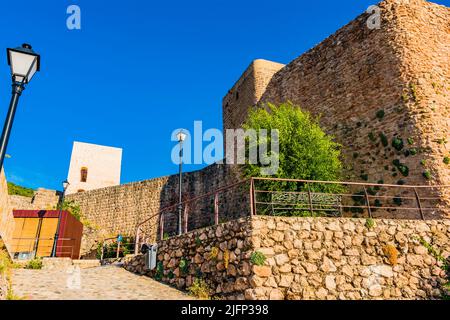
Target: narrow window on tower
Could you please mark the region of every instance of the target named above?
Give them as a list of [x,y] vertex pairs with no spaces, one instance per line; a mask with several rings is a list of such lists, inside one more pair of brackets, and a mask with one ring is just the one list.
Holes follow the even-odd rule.
[[82,167],[81,170],[81,177],[80,181],[83,182],[87,182],[88,168],[86,167]]

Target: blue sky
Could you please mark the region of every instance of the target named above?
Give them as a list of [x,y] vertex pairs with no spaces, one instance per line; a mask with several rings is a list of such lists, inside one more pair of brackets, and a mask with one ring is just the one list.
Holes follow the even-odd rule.
[[[42,55],[41,71],[22,95],[7,153],[13,157],[4,161],[8,180],[33,188],[40,187],[60,189],[60,182],[66,178],[73,140],[123,148],[122,183],[141,180],[176,173],[178,167],[171,162],[171,132],[178,127],[192,128],[194,120],[202,120],[204,128],[222,128],[221,99],[253,59],[261,58],[288,63],[347,23],[376,2],[364,0],[268,1],[219,0],[199,1],[100,0],[42,1],[25,0],[18,6],[16,2],[4,1],[0,2],[0,48],[15,47],[27,41]],[[10,98],[10,77],[6,59],[6,50],[0,49],[0,121],[2,126]],[[68,30],[66,26],[66,9],[71,3],[81,7],[81,30]],[[437,3],[450,6],[450,0],[441,0]],[[199,165],[190,165],[187,170],[200,169]]]

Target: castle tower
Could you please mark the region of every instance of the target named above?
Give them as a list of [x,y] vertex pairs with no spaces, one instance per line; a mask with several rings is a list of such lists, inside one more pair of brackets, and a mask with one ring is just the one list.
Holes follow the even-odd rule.
[[241,127],[247,116],[249,109],[257,104],[267,87],[274,74],[284,67],[284,65],[279,63],[261,59],[258,59],[253,61],[223,99],[223,130],[230,129],[236,129]]
[[122,149],[118,148],[78,142],[74,142],[73,147],[68,175],[68,180],[70,184],[67,190],[67,194],[81,192],[120,184]]

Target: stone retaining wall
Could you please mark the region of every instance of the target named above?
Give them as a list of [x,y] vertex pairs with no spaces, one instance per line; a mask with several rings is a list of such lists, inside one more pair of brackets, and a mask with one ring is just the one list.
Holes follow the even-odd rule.
[[0,175],[0,237],[3,241],[7,250],[9,251],[10,241],[13,235],[14,229],[14,219],[9,199],[8,192],[7,184],[3,170],[1,170]]
[[[229,299],[415,299],[439,298],[443,292],[442,285],[446,280],[442,265],[418,239],[423,239],[430,244],[447,259],[450,253],[450,220],[421,221],[417,220],[375,220],[375,226],[369,228],[366,219],[272,217],[258,216],[238,220],[200,230],[159,242],[158,260],[162,265],[162,281],[184,288],[189,287],[195,277],[203,277],[217,296]],[[153,276],[158,275],[155,270],[148,272],[144,270],[143,256],[136,256],[127,260],[124,265],[127,270]],[[254,265],[251,258],[255,251],[261,253],[267,258],[263,265]],[[184,274],[180,269],[181,259],[187,259],[189,267]]]

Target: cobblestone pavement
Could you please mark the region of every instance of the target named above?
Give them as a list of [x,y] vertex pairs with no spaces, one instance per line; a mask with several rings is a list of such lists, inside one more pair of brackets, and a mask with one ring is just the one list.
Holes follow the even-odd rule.
[[180,291],[144,276],[140,276],[129,272],[119,266],[106,266],[84,269],[50,270],[37,270],[17,269],[13,270],[12,287],[14,294],[24,299],[37,300],[187,300],[193,298]]

